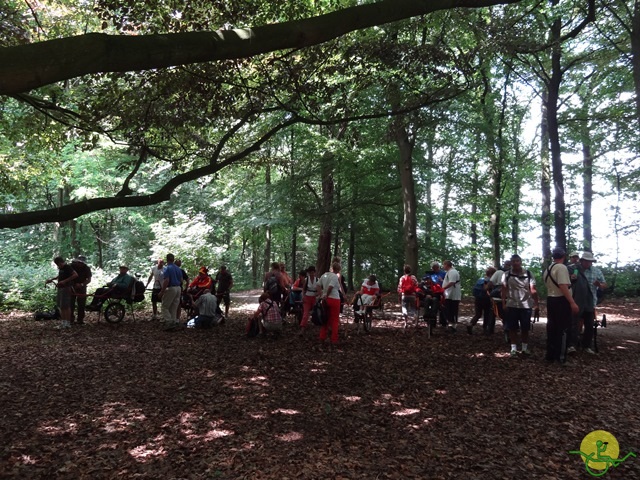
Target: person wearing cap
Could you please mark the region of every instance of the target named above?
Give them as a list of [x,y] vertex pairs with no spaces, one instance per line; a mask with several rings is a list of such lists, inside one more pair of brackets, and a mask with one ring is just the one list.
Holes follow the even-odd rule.
[[591,344],[593,337],[593,323],[595,319],[595,308],[597,304],[598,290],[600,289],[604,290],[607,286],[605,279],[601,271],[592,264],[597,261],[592,252],[586,251],[580,256],[579,267],[584,276],[590,292],[589,300],[592,302],[592,309],[585,308],[592,313],[583,315],[584,325],[584,332],[582,340],[582,346],[585,352],[592,354],[595,352],[591,349]]
[[190,284],[187,290],[187,293],[191,298],[194,301],[208,289],[214,291],[212,278],[208,275],[208,271],[207,267],[203,266],[199,270],[198,274]]
[[60,315],[62,322],[59,328],[70,328],[71,324],[72,311],[71,307],[72,305],[73,289],[72,285],[77,277],[77,273],[73,269],[69,263],[68,265],[63,257],[57,255],[53,260],[59,271],[57,276],[46,280],[45,285],[57,280],[56,289],[57,287],[57,304],[60,311]]
[[571,282],[568,269],[564,264],[566,253],[563,248],[557,247],[552,251],[553,262],[543,273],[543,279],[547,288],[547,347],[545,359],[549,362],[558,361],[562,363],[566,360],[566,345],[565,336],[571,327],[572,317],[579,312],[579,308],[573,298],[570,290]]
[[73,312],[77,309],[77,315],[75,319],[75,322],[80,325],[84,324],[85,312],[87,299],[86,295],[87,291],[87,285],[91,282],[92,274],[91,268],[87,265],[85,256],[80,255],[72,260],[71,265],[78,275],[74,282],[73,286],[75,294],[72,298],[72,324],[73,322]]
[[86,308],[91,311],[98,311],[106,299],[111,296],[121,296],[126,294],[129,292],[134,280],[134,278],[128,274],[128,267],[124,265],[119,266],[119,274],[113,279],[107,283],[106,287],[101,287],[95,291],[92,303]]

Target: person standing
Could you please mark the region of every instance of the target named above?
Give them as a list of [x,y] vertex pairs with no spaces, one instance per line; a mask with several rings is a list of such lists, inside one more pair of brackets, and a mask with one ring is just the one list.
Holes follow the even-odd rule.
[[57,276],[46,280],[45,285],[57,280],[56,289],[57,287],[57,304],[59,309],[62,322],[60,328],[71,328],[72,309],[73,283],[78,276],[76,272],[70,265],[66,263],[63,257],[59,256],[53,260],[59,271]]
[[595,311],[598,301],[598,297],[597,293],[599,289],[605,290],[607,286],[604,276],[601,271],[593,265],[596,260],[592,252],[584,251],[580,257],[578,268],[583,275],[586,283],[589,289],[590,294],[588,298],[592,303],[591,305],[585,304],[583,315],[581,317],[584,324],[584,332],[581,345],[585,353],[592,354],[596,353],[591,348],[591,344],[593,340],[593,326],[595,319]]
[[489,335],[494,333],[496,318],[500,318],[503,323],[503,331],[507,342],[508,340],[508,332],[505,321],[505,312],[503,311],[502,298],[502,280],[504,273],[510,270],[511,266],[511,260],[505,260],[502,265],[497,269],[491,277],[487,285],[487,290],[491,299],[491,303],[494,308],[492,312],[489,331],[488,330]]
[[158,320],[158,310],[157,305],[160,301],[159,294],[162,287],[162,282],[163,280],[162,275],[164,267],[164,263],[163,259],[158,259],[157,263],[152,268],[146,284],[145,290],[148,286],[152,279],[153,281],[152,296],[151,296],[153,316],[152,315],[152,320]]
[[219,304],[224,301],[225,309],[225,317],[229,315],[230,299],[230,291],[233,286],[233,278],[225,265],[221,265],[217,274],[215,278],[215,282],[217,286],[216,292],[216,296]]
[[446,273],[443,281],[443,285],[445,300],[445,308],[449,329],[455,334],[458,320],[459,305],[461,300],[461,281],[460,276],[450,260],[445,260],[443,263],[443,267]]
[[316,269],[313,265],[308,267],[307,274],[303,287],[303,313],[300,325],[301,326],[300,335],[304,335],[304,333],[308,327],[310,313],[314,306],[317,300],[318,288],[319,290],[318,282],[319,280],[316,276]]
[[404,321],[403,330],[405,332],[411,318],[414,322],[417,329],[418,326],[417,315],[416,292],[419,287],[418,282],[415,276],[411,274],[411,268],[409,265],[405,265],[403,271],[404,271],[404,275],[400,277],[397,289],[401,302],[403,319]]
[[509,341],[511,345],[510,355],[514,358],[517,354],[517,335],[519,329],[522,338],[521,353],[529,356],[528,341],[531,326],[532,308],[539,309],[539,300],[535,280],[530,271],[522,269],[522,258],[518,255],[512,255],[511,260],[511,268],[504,273],[502,281],[502,302],[505,315],[505,324],[508,330]]
[[91,269],[86,262],[86,257],[81,255],[72,260],[71,265],[78,275],[74,282],[73,288],[75,293],[72,297],[72,322],[73,320],[73,311],[77,309],[77,314],[75,317],[75,322],[80,325],[84,324],[87,299],[87,285],[91,282],[92,274]]
[[327,320],[320,330],[319,340],[322,344],[327,338],[329,330],[331,331],[331,344],[336,347],[339,338],[338,333],[340,318],[340,280],[339,275],[341,270],[341,266],[339,262],[334,262],[332,266],[332,271],[324,273],[320,278],[318,285],[321,299],[324,305],[325,313]]
[[163,281],[161,289],[158,295],[162,303],[162,314],[164,322],[164,326],[165,330],[174,330],[180,324],[176,320],[177,310],[180,300],[182,277],[182,273],[179,267],[174,264],[174,255],[170,253],[166,257],[166,266],[163,273]]
[[473,328],[481,317],[483,318],[483,330],[486,335],[493,330],[492,319],[492,308],[490,294],[488,290],[488,284],[490,279],[496,270],[494,267],[490,267],[485,270],[485,275],[479,279],[473,289],[474,303],[474,314],[467,328],[468,334],[472,334]]
[[183,298],[186,288],[189,284],[189,277],[186,271],[182,266],[182,262],[180,259],[176,259],[174,263],[179,268],[182,273],[182,281],[180,286],[181,288],[180,301],[178,305],[176,321],[180,322],[182,309],[182,304]]
[[564,264],[566,253],[563,248],[557,247],[552,252],[553,263],[543,272],[543,279],[547,288],[547,340],[546,361],[551,362],[558,361],[562,363],[566,360],[566,333],[571,326],[572,316],[579,314],[579,308],[572,296],[570,290],[571,282],[568,269]]

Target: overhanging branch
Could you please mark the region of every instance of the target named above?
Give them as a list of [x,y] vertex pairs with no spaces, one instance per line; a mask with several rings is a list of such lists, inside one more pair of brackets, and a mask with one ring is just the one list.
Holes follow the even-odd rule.
[[300,20],[241,29],[132,36],[93,33],[24,45],[0,48],[0,95],[16,94],[56,82],[89,74],[112,72],[136,71],[212,61],[246,58],[270,52],[294,48],[302,48],[320,44],[354,31],[448,9],[459,8],[479,8],[502,4],[517,3],[521,0],[385,0],[377,2],[348,8],[323,15]]

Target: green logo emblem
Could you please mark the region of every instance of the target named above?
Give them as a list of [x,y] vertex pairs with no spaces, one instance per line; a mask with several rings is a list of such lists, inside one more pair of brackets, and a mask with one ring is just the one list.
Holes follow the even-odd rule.
[[569,454],[579,454],[584,461],[586,470],[591,476],[598,477],[605,475],[608,471],[610,467],[617,467],[630,457],[636,457],[635,453],[629,452],[621,459],[618,458],[620,453],[618,441],[611,433],[603,430],[597,430],[591,432],[585,436],[581,443],[579,451],[570,451]]

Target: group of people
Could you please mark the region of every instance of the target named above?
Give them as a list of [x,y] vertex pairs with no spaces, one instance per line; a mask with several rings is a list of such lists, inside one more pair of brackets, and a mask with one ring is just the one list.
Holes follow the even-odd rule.
[[275,262],[271,264],[271,270],[265,274],[263,282],[263,292],[259,299],[259,306],[252,316],[258,321],[260,334],[282,331],[282,316],[286,308],[287,303],[292,304],[296,302],[301,303],[302,311],[299,335],[304,336],[309,326],[311,312],[317,302],[321,302],[326,320],[320,329],[319,339],[322,344],[328,339],[333,346],[338,345],[341,306],[344,302],[346,297],[346,288],[344,279],[341,274],[341,263],[339,257],[335,257],[329,271],[318,277],[315,265],[299,272],[296,280],[292,281],[282,263]]
[[[225,264],[220,267],[215,277],[210,276],[207,267],[201,267],[197,276],[190,283],[188,274],[182,267],[180,260],[175,258],[173,254],[167,254],[166,259],[159,259],[152,268],[146,286],[153,280],[152,299],[153,319],[158,319],[158,304],[161,304],[163,318],[166,329],[171,330],[181,324],[181,306],[186,305],[193,309],[198,316],[198,324],[203,327],[210,326],[218,316],[218,306],[224,303],[226,317],[230,304],[230,291],[233,286],[233,279]],[[47,284],[57,281],[57,304],[60,311],[61,328],[68,328],[74,323],[83,324],[87,311],[100,311],[104,302],[110,298],[119,297],[123,298],[131,293],[136,279],[128,273],[129,269],[126,265],[119,266],[119,274],[104,286],[97,289],[93,295],[87,295],[87,287],[92,278],[92,271],[84,256],[78,256],[68,264],[62,256],[53,258],[58,270],[57,276],[45,280]],[[93,296],[91,303],[87,306],[87,296]]]
[[452,261],[446,259],[441,266],[438,262],[432,262],[431,269],[422,278],[420,283],[412,273],[409,265],[404,265],[404,274],[400,277],[397,289],[400,298],[404,323],[403,327],[404,331],[413,322],[417,328],[421,305],[424,310],[425,316],[429,316],[432,311],[435,318],[439,318],[440,324],[447,327],[450,331],[455,332],[457,327],[460,302],[462,298],[461,279],[459,272],[454,268]]
[[[592,343],[598,292],[607,286],[601,271],[593,266],[595,259],[592,252],[572,253],[568,261],[566,253],[562,248],[555,248],[552,253],[553,262],[542,274],[547,290],[547,333],[546,360],[550,362],[565,362],[568,354],[576,353],[579,348],[593,355]],[[346,297],[346,285],[341,273],[341,259],[335,257],[329,270],[318,277],[315,266],[300,271],[296,280],[292,281],[282,263],[274,262],[264,277],[259,306],[252,316],[259,320],[260,333],[281,331],[286,305],[301,304],[300,334],[304,335],[308,328],[312,310],[318,301],[322,305],[326,320],[320,330],[319,338],[322,343],[329,338],[333,345],[338,344],[339,316]],[[474,286],[475,312],[466,328],[470,335],[481,317],[485,334],[493,334],[496,317],[501,317],[510,346],[510,356],[529,355],[529,334],[532,318],[540,310],[535,278],[529,270],[524,269],[520,255],[514,255],[498,268],[489,267]],[[180,309],[182,304],[195,308],[199,326],[211,326],[222,302],[227,316],[233,279],[225,265],[220,267],[215,277],[211,276],[207,267],[202,266],[191,283],[187,273],[171,253],[165,259],[159,259],[151,270],[146,286],[153,280],[152,300],[153,318],[157,320],[158,302],[161,306],[165,328],[171,330],[180,325]],[[427,308],[434,305],[434,321],[437,314],[441,324],[456,332],[461,298],[460,275],[449,259],[441,265],[435,261],[419,283],[407,264],[397,286],[401,304],[405,330],[413,321],[417,327],[420,302]],[[85,310],[100,310],[103,301],[113,295],[123,295],[130,291],[134,281],[126,265],[121,265],[117,276],[104,287],[97,289],[90,305],[86,305],[86,290],[92,275],[85,257],[79,256],[69,264],[60,256],[53,259],[59,271],[57,276],[46,280],[47,284],[57,279],[57,301],[63,328],[68,328],[74,320],[79,324],[84,323]],[[363,281],[354,298],[354,309],[372,307],[380,296],[380,286],[375,275],[371,275]]]
[[[572,253],[568,259],[563,248],[555,248],[552,252],[552,262],[542,275],[547,291],[546,361],[565,363],[568,354],[576,353],[580,347],[587,354],[595,353],[592,347],[595,311],[598,300],[598,292],[606,289],[607,285],[601,271],[593,265],[595,260],[592,252]],[[530,271],[523,268],[520,256],[514,255],[498,269],[488,268],[474,287],[475,313],[467,328],[469,334],[482,316],[485,333],[493,333],[496,316],[503,319],[504,327],[510,346],[509,356],[529,355],[529,335],[533,315],[539,315],[539,297],[534,276]],[[521,343],[518,350],[518,339]]]
[[183,306],[193,309],[195,314],[194,323],[197,328],[207,328],[213,325],[218,319],[222,319],[218,311],[220,305],[224,302],[225,310],[224,315],[228,316],[230,301],[230,291],[233,286],[233,278],[225,265],[221,265],[214,278],[209,273],[209,269],[205,266],[200,267],[197,276],[191,281],[180,260],[175,258],[174,254],[168,253],[165,259],[158,259],[157,263],[151,269],[146,286],[153,282],[151,301],[153,314],[152,319],[158,319],[158,304],[161,304],[162,319],[166,330],[174,330],[182,325],[181,318],[181,310]]

